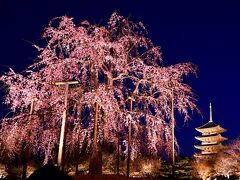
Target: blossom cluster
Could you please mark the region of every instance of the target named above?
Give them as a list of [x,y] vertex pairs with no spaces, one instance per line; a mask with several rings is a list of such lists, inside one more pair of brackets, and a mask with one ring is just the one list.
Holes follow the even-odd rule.
[[[1,148],[10,157],[21,154],[23,146],[27,145],[32,154],[42,155],[44,162],[55,161],[59,138],[62,113],[65,109],[64,104],[65,87],[61,86],[56,86],[55,83],[61,81],[79,81],[78,85],[71,86],[68,95],[66,151],[70,155],[77,149],[81,149],[86,142],[88,151],[93,141],[94,121],[94,114],[98,113],[97,136],[97,142],[116,142],[120,133],[124,143],[127,139],[128,126],[131,122],[132,142],[131,147],[126,144],[126,148],[131,148],[132,159],[138,155],[142,146],[148,149],[149,153],[158,154],[163,151],[170,152],[172,137],[170,128],[172,123],[171,114],[172,98],[174,98],[174,107],[187,121],[190,117],[189,110],[193,111],[197,109],[195,96],[190,86],[183,81],[183,77],[189,74],[196,74],[197,67],[190,63],[182,63],[166,67],[162,66],[162,61],[160,47],[154,46],[152,42],[147,36],[147,32],[142,23],[134,23],[114,12],[109,20],[107,26],[92,25],[87,20],[77,25],[73,22],[73,18],[65,16],[53,19],[45,29],[43,36],[47,43],[44,47],[35,46],[39,52],[38,61],[28,66],[24,72],[19,74],[11,70],[0,78],[5,83],[6,91],[5,101],[13,115],[2,120],[1,137]],[[31,103],[34,98],[38,99],[34,103],[33,114],[29,114]],[[131,113],[129,109],[129,96],[134,99]],[[96,103],[100,106],[98,112],[95,108]]]

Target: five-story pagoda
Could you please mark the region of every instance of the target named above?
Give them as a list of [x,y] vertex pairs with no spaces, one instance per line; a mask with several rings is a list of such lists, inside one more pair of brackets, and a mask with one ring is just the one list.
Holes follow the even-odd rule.
[[199,132],[203,134],[200,136],[196,136],[195,138],[200,141],[201,141],[201,144],[199,145],[195,145],[195,148],[201,150],[201,152],[200,156],[207,156],[216,154],[218,152],[224,148],[223,144],[222,146],[222,141],[228,139],[220,135],[227,130],[225,129],[213,122],[212,117],[212,107],[210,102],[210,118],[209,122],[197,128],[194,128]]

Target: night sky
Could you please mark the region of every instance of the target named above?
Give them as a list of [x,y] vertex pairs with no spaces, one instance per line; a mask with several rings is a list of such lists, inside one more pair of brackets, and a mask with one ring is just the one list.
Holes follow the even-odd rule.
[[[105,25],[112,12],[116,11],[136,22],[140,21],[144,23],[154,44],[161,46],[163,54],[164,65],[168,65],[190,61],[198,65],[199,69],[198,78],[189,78],[187,82],[191,84],[197,96],[199,109],[202,111],[202,117],[196,113],[192,115],[192,120],[184,125],[182,118],[177,116],[177,138],[181,147],[180,154],[185,155],[192,155],[194,151],[194,144],[198,143],[193,138],[197,134],[194,128],[201,125],[209,120],[209,102],[212,102],[213,108],[213,121],[220,124],[229,131],[223,134],[230,139],[240,136],[240,119],[239,115],[240,107],[240,72],[239,68],[240,62],[240,4],[235,3],[238,1],[222,1],[212,0],[210,4],[209,1],[159,0],[114,0],[110,1],[102,0],[71,0],[59,1],[47,0],[49,1],[0,0],[0,74],[7,70],[7,66],[11,67],[19,73],[37,58],[37,51],[32,47],[32,43],[36,43],[40,42],[42,33],[44,28],[53,17],[65,15],[73,17],[76,24],[86,19],[93,23]],[[3,117],[5,112],[1,105],[0,116]]]

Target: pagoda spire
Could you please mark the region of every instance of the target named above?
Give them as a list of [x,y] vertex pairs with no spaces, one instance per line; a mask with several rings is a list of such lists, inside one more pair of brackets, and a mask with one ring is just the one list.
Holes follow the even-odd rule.
[[210,118],[209,122],[213,122],[212,117],[212,106],[210,101],[210,107],[209,105],[210,109]]

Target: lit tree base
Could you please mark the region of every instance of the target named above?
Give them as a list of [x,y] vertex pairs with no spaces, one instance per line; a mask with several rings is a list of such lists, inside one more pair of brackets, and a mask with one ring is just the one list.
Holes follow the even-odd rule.
[[[96,149],[97,150],[93,150],[92,154],[90,158],[89,170],[89,174],[95,176],[93,175],[98,175],[102,174],[102,154],[101,147],[98,146]],[[96,148],[92,148],[94,149]]]

